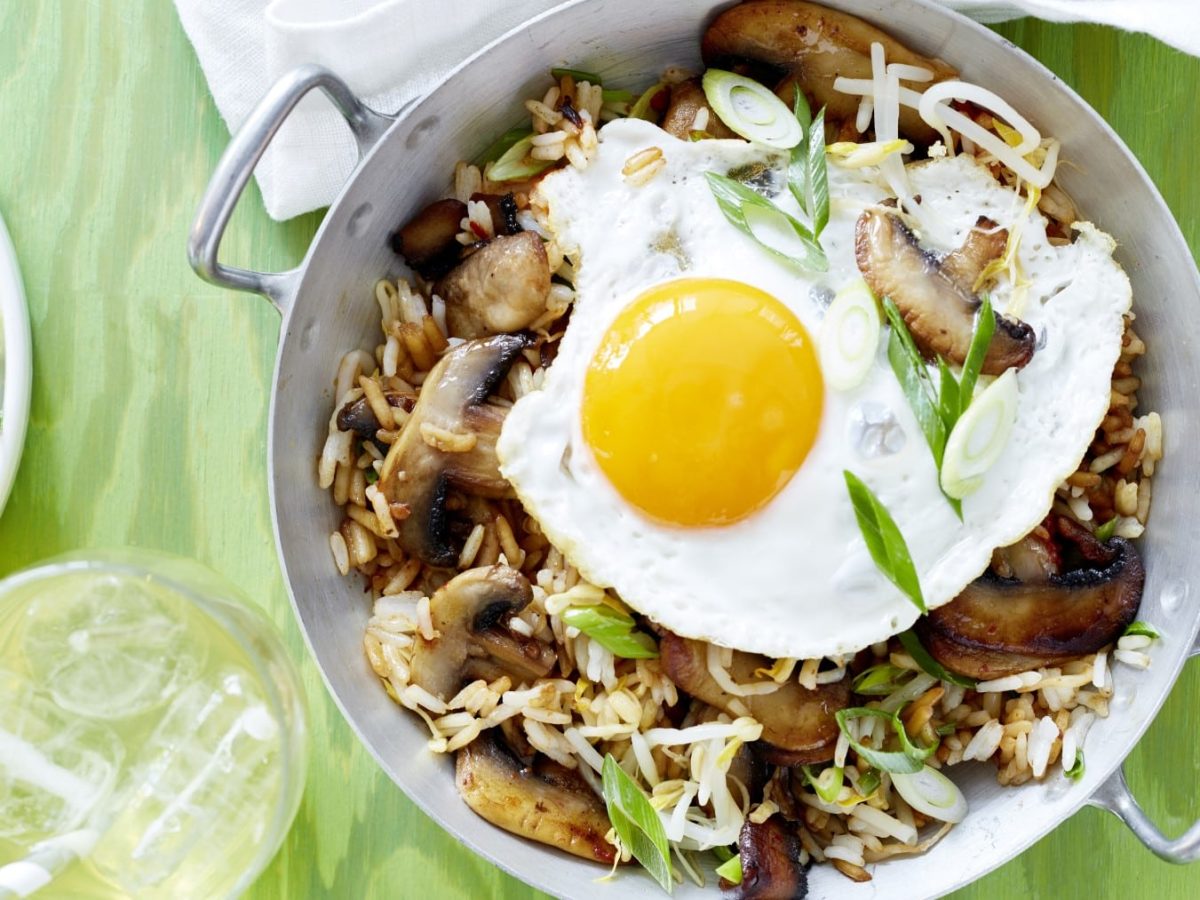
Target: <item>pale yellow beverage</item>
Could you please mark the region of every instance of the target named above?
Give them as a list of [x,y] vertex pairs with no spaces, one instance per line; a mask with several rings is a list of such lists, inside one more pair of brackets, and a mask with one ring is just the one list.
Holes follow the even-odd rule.
[[[298,805],[305,763],[303,712],[294,671],[266,620],[246,607],[223,600],[214,575],[182,561],[152,557],[148,568],[76,562],[20,575],[0,585],[0,865],[33,858],[67,834],[72,854],[40,896],[91,898],[173,898],[234,896],[248,885],[275,852]],[[0,898],[7,896],[0,876]]]

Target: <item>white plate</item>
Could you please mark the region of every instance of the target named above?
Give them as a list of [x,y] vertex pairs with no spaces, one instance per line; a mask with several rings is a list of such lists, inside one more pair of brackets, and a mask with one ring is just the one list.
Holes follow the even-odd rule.
[[30,330],[24,292],[15,253],[2,217],[0,217],[0,514],[2,512],[18,467],[27,427],[32,373],[32,360]]

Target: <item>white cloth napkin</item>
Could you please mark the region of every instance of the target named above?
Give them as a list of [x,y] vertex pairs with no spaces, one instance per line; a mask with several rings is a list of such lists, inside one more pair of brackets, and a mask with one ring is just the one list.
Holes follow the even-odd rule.
[[[372,108],[391,112],[430,89],[458,62],[513,27],[554,6],[562,0],[174,0],[183,26],[193,45],[219,110],[231,130],[238,129],[267,88],[289,69],[306,62],[319,63],[338,73]],[[330,204],[355,165],[356,148],[348,127],[324,97],[314,97],[299,105],[275,138],[255,172],[268,213],[279,221]],[[1030,14],[1054,21],[1093,21],[1151,34],[1184,51],[1200,56],[1200,0],[940,0],[947,5],[987,23]]]

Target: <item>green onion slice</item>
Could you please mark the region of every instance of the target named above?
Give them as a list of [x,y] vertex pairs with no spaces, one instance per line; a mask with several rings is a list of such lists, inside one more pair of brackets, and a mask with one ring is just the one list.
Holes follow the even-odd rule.
[[875,768],[869,768],[858,778],[858,790],[863,797],[870,797],[881,784],[881,778],[880,771]]
[[510,146],[488,169],[486,173],[488,179],[497,182],[526,180],[544,171],[555,164],[554,161],[533,159],[529,155],[532,149],[533,134],[529,133]]
[[865,670],[855,677],[852,683],[852,692],[864,696],[887,696],[899,687],[901,677],[908,674],[907,670],[902,669],[889,663],[879,663]]
[[635,630],[636,623],[631,617],[608,606],[601,604],[592,606],[569,607],[562,612],[561,617],[564,624],[576,628],[619,657],[633,659],[657,658],[659,654],[656,643],[649,635]]
[[604,104],[617,103],[630,103],[634,100],[632,92],[622,89],[618,89],[612,90],[606,89],[602,91],[602,99]]
[[[882,303],[890,328],[887,351],[889,362],[930,449],[936,464],[940,472],[945,448],[947,429],[941,410],[934,400],[935,395],[928,369],[898,309],[890,298],[884,296]],[[961,501],[947,497],[949,503],[961,520]]]
[[666,892],[670,893],[674,882],[669,857],[669,847],[664,827],[661,820],[644,793],[636,783],[619,765],[611,754],[606,754],[602,768],[602,791],[610,821],[623,847],[629,851],[658,882]]
[[898,638],[905,649],[923,671],[936,678],[969,689],[973,689],[978,685],[975,680],[952,672],[945,668],[933,658],[920,642],[915,632],[909,630],[899,634]]
[[481,164],[497,161],[511,148],[520,141],[532,135],[532,129],[527,126],[521,126],[507,130],[496,139],[480,156]]
[[858,279],[838,292],[822,320],[819,342],[819,352],[822,375],[826,383],[837,390],[848,391],[859,385],[871,370],[878,348],[881,326],[878,308],[874,297],[864,281]]
[[641,94],[629,111],[629,118],[641,119],[651,121],[656,121],[658,117],[657,111],[653,109],[652,102],[659,92],[667,88],[665,82],[658,82]]
[[888,579],[923,613],[928,612],[915,568],[903,536],[891,515],[866,484],[848,470],[844,470],[844,478],[862,536],[875,564]]
[[825,109],[822,109],[812,122],[808,133],[806,158],[807,166],[807,209],[814,235],[819,236],[828,222],[830,205],[828,183],[828,175],[825,148]]
[[1072,781],[1077,781],[1083,778],[1086,771],[1083,749],[1076,749],[1076,755],[1073,765],[1068,769],[1064,770],[1064,775]]
[[1119,517],[1115,516],[1095,529],[1095,536],[1098,540],[1106,542],[1114,536]]
[[740,885],[743,879],[743,871],[740,856],[735,855],[715,869],[716,874],[721,878],[734,885]]
[[810,766],[805,765],[801,767],[805,779],[824,803],[835,803],[844,785],[844,769],[839,766],[829,766],[814,776]]
[[1122,636],[1144,636],[1154,640],[1160,638],[1160,633],[1153,626],[1143,621],[1139,620],[1130,624],[1123,633]]
[[1009,369],[996,379],[975,399],[961,416],[947,438],[940,473],[940,483],[943,491],[950,497],[961,500],[981,487],[986,473],[998,459],[1007,444],[1016,416],[1019,396],[1015,369]]
[[[919,772],[924,766],[924,760],[930,757],[937,749],[937,743],[924,747],[918,746],[910,740],[897,713],[866,707],[854,707],[838,711],[835,715],[839,728],[847,738],[851,748],[871,766],[894,775]],[[899,740],[901,751],[878,750],[864,745],[852,737],[847,723],[852,719],[865,717],[882,718],[890,723]]]
[[[962,370],[959,394],[960,400],[959,416],[966,412],[974,397],[974,390],[995,330],[995,319],[989,298],[984,296],[977,317],[975,330]],[[953,422],[947,422],[947,429],[953,428]]]
[[552,68],[550,74],[556,80],[560,79],[565,76],[571,76],[576,82],[585,81],[591,84],[598,85],[602,85],[602,80],[599,75],[583,70],[568,68]]
[[708,69],[702,78],[702,86],[709,104],[724,124],[736,133],[750,141],[786,151],[800,143],[804,132],[794,113],[769,89],[758,82],[734,73],[718,69]]
[[912,808],[927,816],[949,823],[960,823],[967,813],[968,807],[965,797],[955,784],[939,771],[928,766],[924,766],[915,773],[893,773],[892,778],[893,786]]
[[728,221],[770,253],[783,260],[810,271],[827,271],[828,261],[823,250],[810,231],[797,220],[775,206],[772,202],[737,180],[715,172],[706,172],[706,177],[716,202]]

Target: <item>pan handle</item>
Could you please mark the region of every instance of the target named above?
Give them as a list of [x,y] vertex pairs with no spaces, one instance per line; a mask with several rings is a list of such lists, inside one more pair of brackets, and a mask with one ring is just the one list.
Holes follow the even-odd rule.
[[267,297],[281,313],[286,313],[291,304],[301,271],[300,267],[280,273],[264,273],[225,265],[217,261],[220,243],[231,215],[257,164],[280,127],[303,97],[315,88],[321,89],[347,121],[356,140],[361,159],[394,122],[394,117],[371,110],[357,99],[344,81],[327,69],[314,65],[304,65],[285,74],[263,97],[231,141],[221,158],[199,206],[189,235],[187,248],[190,265],[202,279],[221,287],[257,293]]
[[[1200,859],[1200,820],[1194,823],[1187,831],[1177,838],[1171,839],[1164,835],[1138,804],[1129,787],[1122,767],[1112,774],[1108,779],[1088,800],[1089,805],[1106,810],[1117,816],[1150,851],[1167,862],[1178,864],[1192,863]],[[1200,655],[1200,637],[1188,656],[1193,658]]]

